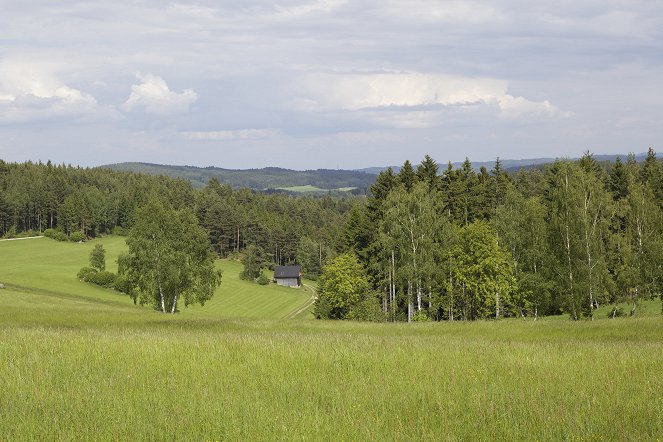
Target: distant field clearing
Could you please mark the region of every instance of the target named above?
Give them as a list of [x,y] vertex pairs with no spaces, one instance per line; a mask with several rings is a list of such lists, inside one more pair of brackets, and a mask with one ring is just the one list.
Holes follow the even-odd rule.
[[357,187],[345,187],[333,189],[325,189],[310,185],[306,185],[304,186],[281,187],[277,187],[276,189],[285,191],[306,193],[307,192],[326,192],[333,191],[344,192],[348,192],[357,189]]

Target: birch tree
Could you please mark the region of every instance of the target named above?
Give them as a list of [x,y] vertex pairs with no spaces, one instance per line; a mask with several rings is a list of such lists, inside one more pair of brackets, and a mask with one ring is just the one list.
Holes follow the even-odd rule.
[[188,209],[176,210],[157,200],[152,200],[145,205],[137,209],[134,215],[134,223],[127,239],[128,253],[119,258],[119,273],[125,276],[128,282],[130,295],[136,303],[153,305],[162,312],[176,313],[178,306],[178,302],[184,298],[185,305],[196,303],[203,304],[212,297],[221,280],[221,272],[215,269],[214,263],[216,257],[210,246],[207,233],[197,223],[194,214]]

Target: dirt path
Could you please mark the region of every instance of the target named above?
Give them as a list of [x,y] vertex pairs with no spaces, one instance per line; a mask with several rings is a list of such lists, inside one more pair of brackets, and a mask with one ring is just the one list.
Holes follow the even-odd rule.
[[299,314],[307,309],[314,303],[317,298],[317,294],[316,289],[311,286],[303,283],[303,286],[311,290],[312,294],[311,298],[308,299],[303,305],[293,312],[289,314],[286,318],[289,319],[293,319],[299,315]]
[[0,239],[0,241],[9,241],[22,240],[33,239],[42,238],[45,236],[41,235],[43,236],[36,236],[20,238],[14,238],[4,239]]

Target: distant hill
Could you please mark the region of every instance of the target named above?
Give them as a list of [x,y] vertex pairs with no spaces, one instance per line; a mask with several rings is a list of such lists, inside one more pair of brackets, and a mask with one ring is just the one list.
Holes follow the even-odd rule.
[[213,178],[217,178],[221,183],[228,184],[235,188],[250,188],[256,190],[264,190],[297,192],[302,190],[310,193],[315,191],[324,192],[332,191],[362,193],[375,181],[375,175],[359,171],[322,169],[314,170],[298,171],[273,167],[258,169],[236,170],[213,167],[202,168],[193,166],[175,166],[144,163],[127,162],[101,166],[99,167],[120,171],[126,171],[183,178],[189,180],[194,187],[203,187]]
[[[372,167],[355,170],[344,170],[322,169],[301,171],[272,167],[257,169],[236,170],[213,167],[176,166],[147,163],[127,162],[101,166],[99,167],[120,171],[127,171],[184,178],[190,181],[195,188],[203,187],[213,178],[217,178],[221,183],[228,184],[235,188],[248,188],[261,191],[296,193],[304,193],[351,192],[355,194],[364,194],[373,183],[377,175],[388,167]],[[506,171],[514,173],[523,168],[528,169],[538,167],[554,162],[555,158],[515,159],[501,159],[502,165]],[[625,160],[627,155],[593,155],[598,162],[613,162],[618,156]],[[494,166],[494,160],[485,162],[472,162],[473,168],[477,171],[482,167],[491,170]],[[636,160],[641,161],[646,157],[645,153],[636,154]],[[439,162],[440,174],[446,169],[446,163]],[[456,162],[451,164],[455,169],[461,166],[462,162]],[[391,166],[396,174],[401,166]]]
[[[503,168],[510,172],[516,172],[521,169],[528,169],[545,165],[554,162],[557,158],[537,158],[533,159],[500,159]],[[599,162],[614,162],[618,156],[625,162],[626,154],[614,154],[606,155],[602,154],[593,156]],[[484,162],[471,162],[475,171],[479,171],[481,167],[486,167],[489,171],[494,167],[495,161],[488,161]],[[389,166],[383,167],[372,167],[361,169],[357,169],[357,171],[377,175],[382,171],[387,169]],[[646,157],[646,153],[641,153],[635,155],[637,161],[642,161]],[[446,168],[447,163],[439,162],[440,173]],[[462,166],[462,162],[455,162],[451,164],[454,168],[458,168]],[[394,172],[398,173],[400,166],[391,166]],[[576,160],[580,158],[570,158]]]

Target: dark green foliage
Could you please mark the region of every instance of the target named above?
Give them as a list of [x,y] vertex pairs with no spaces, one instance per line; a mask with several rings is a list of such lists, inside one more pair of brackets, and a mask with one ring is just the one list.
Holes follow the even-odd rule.
[[268,277],[263,273],[261,273],[259,277],[256,280],[256,282],[260,285],[268,285],[270,281]]
[[438,165],[429,155],[425,155],[425,158],[417,168],[416,173],[416,178],[418,182],[422,182],[426,184],[431,191],[439,189],[440,183],[440,178],[438,174]]
[[174,178],[183,178],[190,181],[197,188],[202,188],[212,179],[235,188],[247,188],[258,190],[273,188],[310,185],[325,189],[335,189],[347,187],[355,187],[365,191],[373,181],[374,177],[367,173],[355,171],[320,169],[316,170],[298,171],[273,167],[260,169],[234,170],[213,167],[201,168],[190,166],[175,166],[141,163],[121,163],[102,167],[118,171],[147,173],[153,175],[164,175]]
[[242,259],[243,269],[240,275],[241,280],[242,279],[254,281],[262,275],[262,270],[265,265],[264,252],[256,246],[250,245],[245,251]]
[[412,165],[409,160],[406,160],[400,170],[396,177],[397,183],[404,187],[406,191],[410,191],[414,185],[417,179],[415,172]]
[[85,280],[86,281],[103,287],[110,288],[114,288],[116,281],[116,274],[104,270],[95,272],[89,274]]
[[85,267],[81,268],[77,275],[78,280],[87,281],[90,276],[91,275],[96,273],[97,271],[96,269],[89,267]]
[[45,230],[44,230],[43,234],[47,237],[61,242],[69,241],[70,240],[68,236],[63,232],[59,230],[50,228]]
[[85,241],[86,237],[84,233],[79,231],[74,231],[76,232],[71,232],[69,236],[69,240],[73,242],[80,242]]
[[94,268],[88,267],[84,267],[78,272],[77,276],[79,280],[104,287],[109,288],[115,288],[116,284],[117,275],[113,273],[104,270],[100,271]]

